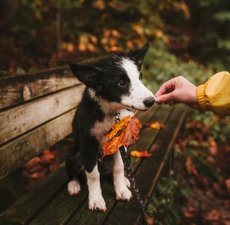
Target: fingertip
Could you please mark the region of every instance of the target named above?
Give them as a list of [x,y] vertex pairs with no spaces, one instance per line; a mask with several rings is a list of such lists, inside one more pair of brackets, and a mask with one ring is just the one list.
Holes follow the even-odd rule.
[[155,102],[159,104],[160,102],[161,104],[160,100],[161,102],[161,99],[158,95],[158,98],[155,94]]

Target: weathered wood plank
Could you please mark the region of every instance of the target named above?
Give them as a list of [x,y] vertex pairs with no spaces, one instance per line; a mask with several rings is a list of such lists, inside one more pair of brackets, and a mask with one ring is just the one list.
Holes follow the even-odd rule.
[[[104,223],[109,215],[113,210],[117,203],[114,191],[113,184],[110,182],[102,182],[102,187],[103,195],[105,199],[107,207],[107,211],[105,213],[97,212],[90,212],[88,209],[88,205],[87,201],[83,204],[81,208],[77,211],[67,224],[68,225],[72,225],[79,224],[77,225],[96,224],[110,224],[108,223]],[[150,148],[157,135],[159,132],[159,130],[155,130],[148,128],[142,130],[140,135],[140,139],[137,145],[133,148],[141,150]],[[147,122],[158,121],[164,123],[167,119],[171,111],[167,108],[155,107],[152,110],[153,114],[147,117],[143,117],[142,124],[144,124]],[[134,171],[140,166],[142,161],[141,159],[137,159],[132,161],[132,166]],[[124,211],[120,214],[125,218],[124,213]],[[139,212],[135,204],[136,210],[138,214]],[[127,223],[123,221],[122,225]],[[126,211],[130,209],[125,209]],[[129,203],[124,203],[127,204]]]
[[71,133],[72,129],[71,125],[72,121],[75,111],[74,109],[57,118],[23,135],[4,145],[0,147],[0,178],[4,177],[8,174],[26,163],[30,159],[36,155],[41,151],[53,145]]
[[112,212],[114,204],[116,197],[112,182],[104,179],[102,179],[102,188],[103,196],[106,202],[107,210],[104,212],[92,211],[88,209],[88,202],[87,195],[85,201],[81,206],[74,214],[66,224],[67,225],[88,225],[101,224],[109,215]]
[[[135,146],[132,147],[132,149],[143,150],[147,150],[151,147],[159,132],[159,129],[145,128],[144,126],[142,133],[141,132],[141,137],[138,141]],[[153,115],[146,120],[146,122],[142,122],[142,125],[145,126],[145,123],[150,122],[150,123],[155,122],[159,122],[163,124],[165,123],[170,113],[171,109],[171,108],[159,106],[153,106],[155,107],[155,111],[154,115]],[[140,163],[142,160],[139,158],[131,158],[132,160],[131,162],[133,170],[135,171],[137,167]],[[143,148],[143,143],[147,143],[146,144],[145,148]]]
[[50,95],[42,98],[40,98],[22,105],[0,113],[0,145],[30,130],[49,120],[50,120],[77,106],[81,98],[84,88],[83,84],[78,86],[72,87]]
[[[3,213],[0,216],[0,225],[17,224],[26,224],[42,210],[61,189],[66,186],[67,178],[64,167],[63,167],[58,171],[50,175],[35,189],[25,195]],[[52,214],[54,217],[55,213],[55,209]]]
[[[165,129],[162,129],[157,138],[155,143],[159,146],[156,150],[155,146],[152,150],[153,150],[153,157],[145,159],[137,171],[136,176],[137,182],[139,185],[140,191],[142,195],[145,199],[145,204],[151,196],[155,187],[157,181],[163,169],[169,153],[172,147],[172,146],[186,113],[183,108],[178,107],[178,108],[174,110],[170,116],[169,120],[167,121],[167,125]],[[140,212],[138,209],[137,203],[133,200],[128,203],[120,202],[116,205],[111,214],[102,224],[117,225],[122,225],[124,224],[129,225],[133,225],[142,224],[141,221]],[[125,216],[123,215],[125,211]]]
[[73,196],[70,197],[67,191],[67,184],[66,187],[62,189],[62,191],[58,194],[58,198],[55,198],[50,201],[48,206],[43,209],[39,214],[30,224],[31,225],[45,225],[43,224],[49,225],[53,225],[55,224],[59,225],[63,225],[68,221],[70,217],[75,211],[79,207],[88,199],[86,199],[87,193],[86,186],[81,186],[82,190],[81,189],[81,194]]
[[20,104],[29,100],[49,94],[63,89],[69,87],[76,85],[80,83],[72,74],[69,68],[66,66],[59,68],[53,69],[42,72],[31,74],[25,74],[12,76],[12,75],[5,76],[0,78],[0,110],[4,108],[9,107]]

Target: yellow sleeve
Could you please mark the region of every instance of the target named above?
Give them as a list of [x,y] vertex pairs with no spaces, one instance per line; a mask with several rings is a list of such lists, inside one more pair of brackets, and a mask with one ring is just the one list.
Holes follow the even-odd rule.
[[197,96],[198,102],[200,106],[203,110],[208,111],[210,110],[217,114],[222,115],[230,115],[230,73],[226,71],[224,71],[218,73],[214,75],[204,84],[198,86],[197,89]]

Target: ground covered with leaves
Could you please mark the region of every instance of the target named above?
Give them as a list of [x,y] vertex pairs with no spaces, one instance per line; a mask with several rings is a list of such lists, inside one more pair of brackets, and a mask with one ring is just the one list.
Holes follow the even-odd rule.
[[162,178],[152,199],[152,202],[148,211],[156,217],[156,224],[172,225],[170,224],[186,224],[190,225],[194,224],[201,225],[230,225],[230,176],[229,178],[230,170],[229,165],[230,161],[229,132],[229,119],[223,118],[208,114],[202,115],[193,112],[188,118],[183,132],[175,144],[175,167],[169,178]]

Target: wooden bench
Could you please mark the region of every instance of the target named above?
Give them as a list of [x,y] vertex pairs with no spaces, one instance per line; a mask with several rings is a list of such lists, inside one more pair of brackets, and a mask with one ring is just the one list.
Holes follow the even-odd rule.
[[[29,160],[40,153],[43,150],[52,146],[57,151],[67,152],[72,141],[71,136],[67,136],[71,133],[71,122],[77,105],[80,100],[84,86],[74,78],[67,67],[64,67],[34,74],[10,76],[0,78],[0,178],[0,182],[9,177],[16,171],[20,172],[20,168]],[[51,224],[56,225],[62,224],[71,225],[81,225],[85,224],[94,225],[98,224],[115,225],[119,224],[124,225],[139,224],[141,215],[137,204],[133,199],[129,202],[116,201],[112,181],[102,176],[102,189],[108,209],[105,213],[99,212],[92,212],[88,210],[87,189],[86,184],[83,184],[81,193],[76,196],[68,196],[66,185],[68,180],[63,166],[56,172],[52,173],[39,184],[36,188],[25,194],[3,212],[0,214],[0,225],[24,224],[39,225],[47,225]],[[182,106],[173,107],[159,106],[154,106],[149,111],[138,114],[143,125],[152,122],[159,122],[165,125],[165,128],[157,129],[152,129],[144,126],[141,132],[140,139],[136,145],[131,149],[144,150],[148,150],[152,153],[152,157],[143,159],[132,158],[132,167],[136,177],[139,188],[146,204],[153,193],[156,184],[164,169],[169,164],[172,146],[185,118],[186,112],[186,108]]]

